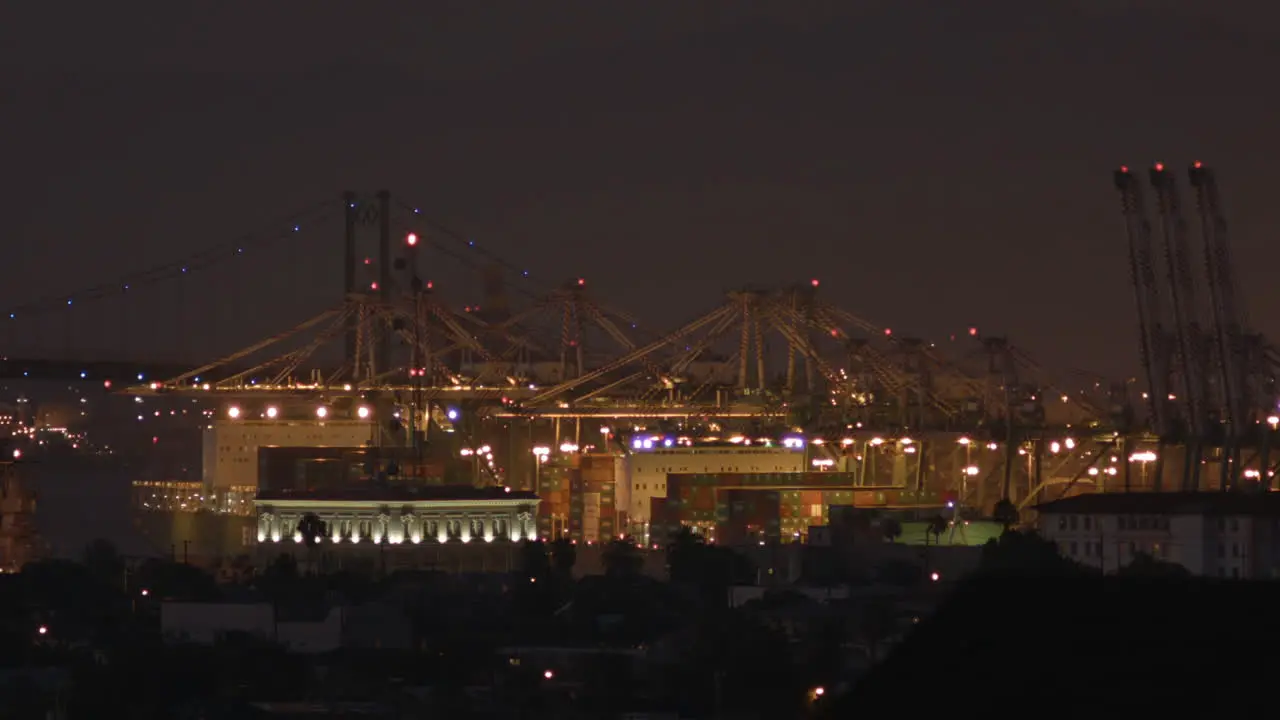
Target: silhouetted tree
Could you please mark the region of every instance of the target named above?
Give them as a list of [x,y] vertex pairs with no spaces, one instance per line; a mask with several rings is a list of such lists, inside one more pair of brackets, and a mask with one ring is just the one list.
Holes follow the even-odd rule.
[[949,523],[943,516],[935,516],[929,520],[926,530],[926,542],[927,544],[929,535],[933,536],[935,545],[940,544],[940,537],[949,527]]
[[896,636],[900,631],[899,619],[892,604],[883,598],[873,598],[860,606],[857,618],[857,632],[867,650],[869,660],[874,663],[878,661],[882,644]]
[[603,549],[602,558],[606,576],[617,579],[633,579],[639,575],[643,566],[643,559],[633,544],[625,540],[618,539],[611,542]]
[[886,540],[891,543],[895,542],[903,533],[903,529],[901,523],[895,518],[889,517],[885,517],[880,520],[880,528],[883,535]]
[[722,606],[727,605],[729,587],[734,584],[754,582],[754,567],[750,560],[729,549],[708,544],[698,535],[686,528],[681,528],[668,548],[667,555],[669,576],[672,582],[699,588],[710,606]]
[[520,547],[520,560],[519,564],[521,572],[527,577],[541,580],[547,578],[550,574],[550,561],[546,544],[539,541],[526,541]]
[[316,514],[308,513],[298,520],[297,531],[301,534],[303,542],[308,548],[315,548],[320,544],[327,533],[327,525]]
[[799,680],[790,659],[791,653],[790,643],[781,632],[739,611],[727,611],[706,616],[698,623],[698,632],[691,646],[682,650],[683,663],[677,668],[677,677],[673,678],[673,694],[682,701],[682,715],[705,717],[727,716],[744,717],[797,717],[796,709],[803,704],[804,686]]
[[920,582],[923,576],[923,569],[908,561],[893,559],[886,561],[878,566],[875,573],[877,581],[887,584],[905,588],[913,587]]
[[983,546],[979,568],[980,573],[988,575],[1005,575],[1050,577],[1075,576],[1081,573],[1080,565],[1060,555],[1056,546],[1033,532],[1022,532],[1015,530],[1008,530],[997,539],[990,540]]
[[1133,560],[1128,564],[1120,568],[1115,575],[1119,577],[1124,577],[1140,579],[1181,580],[1193,577],[1188,569],[1179,564],[1158,559],[1149,554],[1139,552],[1134,554]]
[[682,526],[675,535],[667,549],[667,562],[670,581],[678,583],[696,583],[701,575],[703,568],[702,560],[704,556],[703,552],[706,547],[704,538],[687,527]]
[[95,539],[86,546],[83,552],[83,562],[90,574],[105,585],[123,591],[125,583],[125,563],[114,544],[104,539]]
[[217,598],[219,594],[215,579],[206,572],[194,566],[165,559],[149,559],[137,568],[136,583],[138,590],[146,589],[149,596],[158,598],[185,601],[209,601]]
[[560,538],[552,543],[550,549],[551,561],[555,574],[565,579],[571,579],[577,559],[577,549],[575,544],[567,538]]
[[993,512],[993,519],[1001,524],[1006,532],[1019,521],[1019,515],[1017,507],[1008,499],[1002,499],[996,503]]

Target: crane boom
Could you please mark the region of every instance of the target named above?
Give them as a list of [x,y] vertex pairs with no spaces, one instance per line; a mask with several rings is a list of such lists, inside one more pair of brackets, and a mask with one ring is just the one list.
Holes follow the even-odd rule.
[[1205,436],[1203,350],[1202,334],[1198,321],[1195,302],[1195,287],[1191,276],[1186,231],[1176,179],[1158,162],[1150,171],[1150,180],[1155,192],[1163,239],[1163,245],[1174,324],[1179,375],[1182,387],[1182,406],[1185,412],[1187,459],[1184,463],[1183,490],[1195,490],[1198,484],[1200,446]]
[[1125,219],[1128,237],[1129,267],[1139,326],[1139,349],[1147,384],[1147,409],[1152,431],[1160,437],[1165,437],[1171,429],[1168,414],[1169,383],[1167,349],[1167,332],[1164,326],[1161,302],[1152,262],[1151,226],[1139,182],[1125,166],[1114,172],[1115,187],[1120,191],[1122,213]]
[[1251,406],[1248,378],[1249,361],[1244,346],[1245,322],[1238,298],[1226,224],[1214,173],[1197,161],[1189,169],[1190,182],[1196,191],[1204,249],[1206,273],[1209,283],[1214,323],[1214,333],[1223,399],[1227,422],[1223,463],[1225,480],[1229,468],[1238,467],[1240,435],[1249,421]]

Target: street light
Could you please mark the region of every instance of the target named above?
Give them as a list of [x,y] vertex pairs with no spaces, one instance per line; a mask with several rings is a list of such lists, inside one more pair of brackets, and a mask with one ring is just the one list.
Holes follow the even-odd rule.
[[540,494],[540,465],[544,462],[551,452],[550,448],[545,446],[534,446],[531,451],[535,458],[534,479],[534,490],[535,494]]

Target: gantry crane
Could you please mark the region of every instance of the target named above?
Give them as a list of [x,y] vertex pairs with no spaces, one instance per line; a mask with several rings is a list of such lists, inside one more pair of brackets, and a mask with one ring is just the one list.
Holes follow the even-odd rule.
[[1157,489],[1162,488],[1164,447],[1178,439],[1171,401],[1172,394],[1171,361],[1172,338],[1153,264],[1152,230],[1140,182],[1127,167],[1122,167],[1113,174],[1115,185],[1120,194],[1122,211],[1126,224],[1131,285],[1134,292],[1139,331],[1139,349],[1147,386],[1146,394],[1148,417],[1152,432],[1158,436],[1158,448],[1154,471],[1154,484]]
[[[1228,490],[1238,486],[1242,468],[1241,449],[1245,438],[1257,428],[1259,416],[1274,409],[1264,342],[1249,332],[1236,288],[1225,219],[1214,173],[1197,161],[1189,169],[1189,180],[1195,192],[1209,302],[1207,311],[1199,305],[1191,268],[1191,251],[1175,178],[1158,162],[1150,171],[1162,232],[1170,315],[1166,317],[1152,265],[1150,227],[1138,182],[1124,167],[1114,175],[1129,230],[1131,275],[1137,301],[1143,365],[1148,384],[1148,409],[1153,431],[1161,436],[1161,445],[1181,440],[1186,446],[1182,489],[1199,490],[1198,474],[1205,446],[1221,446],[1219,489]],[[1261,477],[1264,488],[1269,484],[1269,461],[1264,441]],[[1206,316],[1212,326],[1206,331],[1199,322]],[[1160,478],[1161,462],[1157,459],[1156,478]]]
[[[1223,486],[1238,481],[1242,440],[1258,423],[1262,412],[1270,414],[1272,403],[1265,388],[1258,349],[1263,344],[1248,331],[1248,321],[1236,286],[1226,221],[1215,174],[1200,162],[1194,162],[1189,169],[1190,182],[1195,190],[1204,252],[1204,258],[1212,305],[1214,354],[1220,383],[1220,399],[1224,412],[1223,455]],[[1263,442],[1261,482],[1265,489],[1270,485],[1268,444]]]
[[[1163,240],[1162,244],[1172,311],[1177,377],[1180,385],[1182,436],[1186,449],[1182,486],[1182,490],[1196,490],[1199,486],[1199,470],[1204,446],[1212,426],[1207,410],[1208,381],[1205,335],[1200,324],[1200,308],[1197,302],[1196,286],[1191,271],[1191,260],[1186,226],[1176,179],[1161,163],[1155,163],[1149,174],[1154,191]],[[1224,468],[1223,483],[1225,488],[1228,470]]]

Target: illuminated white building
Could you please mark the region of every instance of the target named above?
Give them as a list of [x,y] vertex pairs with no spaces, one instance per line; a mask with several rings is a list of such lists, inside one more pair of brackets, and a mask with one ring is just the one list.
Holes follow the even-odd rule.
[[433,545],[479,543],[513,542],[537,538],[537,495],[526,492],[508,492],[501,488],[437,487],[423,488],[356,488],[337,492],[313,493],[262,492],[255,500],[257,516],[257,539],[260,544],[302,545],[304,540],[299,528],[304,517],[314,514],[324,525],[324,535],[318,539],[321,546]]
[[645,436],[630,439],[632,452],[627,464],[627,480],[630,490],[628,513],[632,522],[646,523],[650,521],[651,499],[667,497],[667,474],[766,473],[796,473],[808,471],[804,442],[797,439],[785,441],[783,446],[772,446],[737,444],[725,446],[683,446],[677,439]]
[[[311,418],[291,416],[287,417],[273,406],[251,412],[235,406],[221,411],[206,428],[202,437],[203,479],[206,487],[214,491],[251,490],[258,487],[259,462],[258,451],[260,447],[360,447],[369,443],[375,429],[366,409],[363,416],[354,419],[336,418],[327,412],[323,418],[316,414]],[[317,413],[313,406],[309,412]]]
[[1140,553],[1181,565],[1194,575],[1235,579],[1280,578],[1280,493],[1254,494],[1213,492],[1195,493],[1103,493],[1075,496],[1040,505],[1037,526],[1040,535],[1056,544],[1063,556],[1110,573],[1128,564]]

